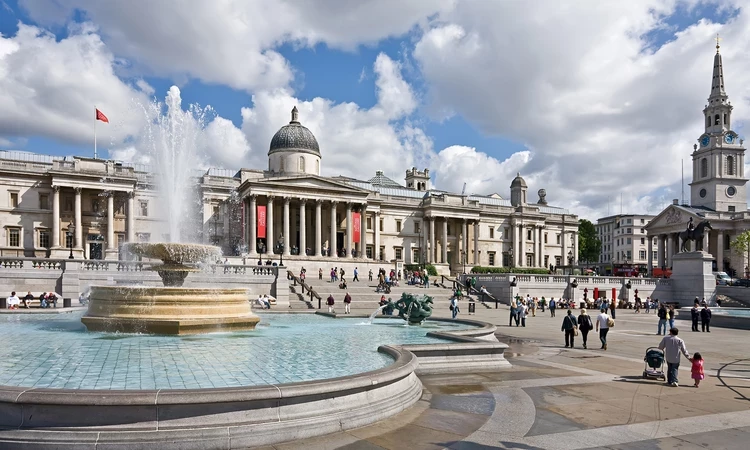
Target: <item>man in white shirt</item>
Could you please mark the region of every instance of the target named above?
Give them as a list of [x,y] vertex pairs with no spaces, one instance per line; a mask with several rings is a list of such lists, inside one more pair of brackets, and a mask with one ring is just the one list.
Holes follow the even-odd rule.
[[609,330],[609,316],[606,312],[606,310],[603,306],[600,313],[597,317],[596,325],[596,329],[599,333],[600,340],[602,345],[600,349],[607,350],[607,341],[606,337]]
[[662,339],[659,345],[659,349],[664,350],[666,362],[668,367],[667,376],[667,384],[677,388],[678,385],[678,371],[680,363],[680,352],[690,361],[690,356],[682,339],[677,337],[678,333],[678,329],[674,327],[670,329],[670,334]]

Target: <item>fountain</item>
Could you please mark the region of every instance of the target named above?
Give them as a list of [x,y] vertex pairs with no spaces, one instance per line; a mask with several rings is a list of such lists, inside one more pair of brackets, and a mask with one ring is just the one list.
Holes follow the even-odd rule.
[[221,257],[221,250],[217,247],[183,242],[191,236],[184,233],[184,217],[190,217],[190,194],[195,183],[191,176],[191,169],[200,162],[199,148],[205,123],[204,118],[210,109],[191,105],[187,111],[182,110],[179,88],[172,86],[165,99],[166,111],[161,103],[153,102],[143,108],[146,120],[145,139],[139,146],[148,152],[148,157],[158,175],[158,190],[166,215],[167,243],[128,243],[123,246],[123,251],[137,256],[161,260],[162,264],[153,266],[149,270],[156,271],[162,280],[164,287],[122,286],[91,286],[89,310],[81,320],[89,331],[125,332],[137,332],[153,334],[190,334],[224,330],[252,330],[260,319],[252,313],[246,289],[223,289],[182,287],[189,272],[199,271],[195,264]]
[[246,289],[206,288],[181,287],[189,272],[197,271],[195,264],[212,257],[220,256],[222,251],[218,247],[196,244],[154,243],[130,243],[125,246],[128,251],[140,256],[162,260],[163,264],[152,266],[150,270],[156,271],[162,279],[164,287],[126,286],[91,286],[89,310],[81,320],[89,331],[97,331],[158,334],[191,334],[217,331],[253,329],[260,319],[252,313]]
[[392,306],[399,310],[399,317],[407,321],[409,325],[420,324],[432,315],[432,306],[433,302],[432,297],[424,295],[420,296],[415,295],[404,292],[399,300]]

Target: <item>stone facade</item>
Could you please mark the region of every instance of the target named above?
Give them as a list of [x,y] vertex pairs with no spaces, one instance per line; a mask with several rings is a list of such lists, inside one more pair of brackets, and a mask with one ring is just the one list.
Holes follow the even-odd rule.
[[647,269],[649,257],[647,252],[652,251],[651,259],[655,259],[656,246],[651,245],[649,248],[647,234],[645,228],[655,216],[649,215],[628,215],[614,215],[598,219],[596,225],[597,235],[601,242],[601,253],[598,263],[599,273],[605,275],[620,274],[630,276],[632,272]]
[[714,62],[711,92],[703,112],[705,119],[705,128],[693,148],[693,174],[690,205],[682,205],[676,200],[652,220],[646,228],[649,240],[655,241],[658,249],[656,261],[649,261],[649,267],[671,268],[676,254],[680,252],[681,242],[679,233],[685,231],[690,220],[696,226],[707,220],[711,225],[687,250],[706,252],[713,256],[713,269],[728,272],[740,277],[745,276],[748,264],[747,255],[735,253],[730,247],[731,241],[739,234],[750,228],[750,213],[747,206],[746,183],[744,168],[745,149],[742,141],[731,128],[732,106],[725,89],[722,58],[717,44]]
[[[473,265],[526,268],[545,268],[578,263],[578,218],[563,208],[548,205],[542,188],[538,203],[528,203],[526,182],[518,175],[511,183],[512,202],[497,195],[463,195],[432,189],[428,170],[407,169],[403,186],[378,172],[368,181],[339,176],[326,178],[319,175],[320,153],[316,139],[300,122],[295,108],[291,122],[274,135],[269,153],[269,170],[212,169],[195,172],[197,212],[183,220],[196,230],[190,240],[222,246],[226,255],[276,261],[282,257],[294,268],[309,260],[362,264],[387,262],[392,265],[431,263],[443,274],[467,272]],[[148,166],[79,157],[57,157],[9,151],[0,153],[0,221],[2,225],[0,256],[66,258],[72,245],[75,258],[96,259],[118,259],[118,248],[123,242],[166,240],[157,192],[158,178]],[[259,236],[258,212],[266,214],[266,237]],[[361,226],[360,239],[354,240],[357,221]],[[75,223],[75,230],[69,238],[70,225]],[[311,159],[301,164],[300,157]]]

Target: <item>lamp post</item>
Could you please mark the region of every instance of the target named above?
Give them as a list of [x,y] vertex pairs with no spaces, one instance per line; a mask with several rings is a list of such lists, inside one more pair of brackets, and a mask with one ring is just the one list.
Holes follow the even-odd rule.
[[279,266],[282,267],[283,265],[284,244],[284,240],[286,238],[282,235],[279,241],[280,245],[280,261]]
[[510,265],[510,270],[511,272],[513,271],[514,257],[513,252],[513,248],[511,245],[508,250],[509,258],[510,262],[509,267]]
[[570,273],[572,276],[573,272],[573,255],[572,250],[568,252],[568,260]]
[[69,244],[70,253],[68,259],[74,259],[73,250],[73,243],[75,232],[75,224],[70,224],[66,233],[66,234],[70,239],[70,246]]

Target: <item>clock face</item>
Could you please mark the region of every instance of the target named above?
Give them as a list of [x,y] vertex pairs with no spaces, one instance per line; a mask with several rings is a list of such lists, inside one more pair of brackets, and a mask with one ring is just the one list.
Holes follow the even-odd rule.
[[729,197],[731,197],[735,195],[736,193],[736,188],[732,186],[731,186],[727,188],[726,192]]
[[708,145],[710,141],[710,137],[708,136],[703,136],[700,140],[701,145],[704,147],[708,146]]
[[732,144],[734,140],[734,135],[730,134],[726,134],[724,137],[724,141],[728,144]]
[[707,192],[705,188],[699,191],[699,194],[701,198],[705,198],[707,194]]

